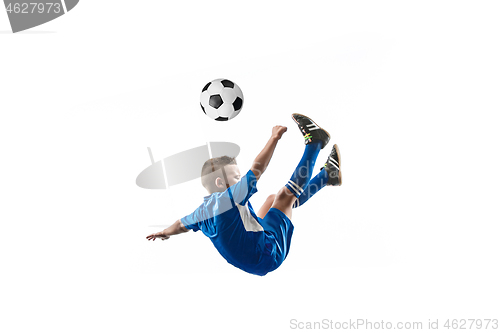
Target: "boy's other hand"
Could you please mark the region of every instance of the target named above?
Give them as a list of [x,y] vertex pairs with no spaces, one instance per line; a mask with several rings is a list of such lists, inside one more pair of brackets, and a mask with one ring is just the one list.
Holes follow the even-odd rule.
[[159,238],[163,240],[166,240],[170,238],[170,236],[168,236],[164,235],[163,231],[161,232],[160,232],[149,235],[146,237],[149,242],[149,240],[153,240],[153,241],[157,238]]
[[283,126],[276,125],[278,126],[274,126],[272,130],[272,136],[277,139],[281,139],[282,135],[287,131],[287,127]]

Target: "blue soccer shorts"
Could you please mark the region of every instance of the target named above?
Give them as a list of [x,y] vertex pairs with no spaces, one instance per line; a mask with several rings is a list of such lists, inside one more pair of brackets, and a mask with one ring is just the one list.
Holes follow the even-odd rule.
[[274,261],[270,266],[269,273],[279,267],[285,259],[288,254],[294,227],[290,219],[281,211],[275,208],[270,208],[263,220],[259,218],[259,222],[264,229],[269,242],[268,244],[272,244],[272,248],[270,250],[270,255]]

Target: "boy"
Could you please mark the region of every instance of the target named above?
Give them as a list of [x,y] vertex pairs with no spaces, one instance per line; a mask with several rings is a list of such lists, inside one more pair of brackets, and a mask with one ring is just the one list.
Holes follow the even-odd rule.
[[324,148],[330,139],[328,132],[318,126],[309,118],[300,114],[293,114],[292,117],[304,135],[306,147],[302,158],[288,183],[275,195],[270,195],[256,215],[249,201],[250,197],[257,191],[256,184],[262,174],[266,169],[279,140],[287,128],[282,126],[273,127],[271,137],[264,148],[254,161],[249,171],[242,177],[234,158],[226,156],[209,159],[202,168],[202,183],[211,195],[204,197],[204,202],[191,214],[179,220],[163,231],[147,236],[147,240],[168,239],[170,236],[186,232],[190,229],[196,231],[201,230],[212,242],[222,256],[231,264],[249,273],[263,276],[279,267],[288,254],[293,230],[291,219],[292,209],[303,204],[325,185],[341,186],[340,157],[338,147],[334,145],[325,165],[315,177],[311,179],[313,168],[320,150]]

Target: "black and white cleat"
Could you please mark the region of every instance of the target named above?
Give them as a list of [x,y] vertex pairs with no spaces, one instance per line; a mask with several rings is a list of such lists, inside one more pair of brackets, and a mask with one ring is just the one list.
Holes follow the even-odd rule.
[[322,150],[326,146],[330,139],[330,136],[328,132],[317,125],[313,120],[308,117],[297,113],[292,114],[292,119],[296,122],[304,137],[306,145],[312,142],[320,140],[322,143]]

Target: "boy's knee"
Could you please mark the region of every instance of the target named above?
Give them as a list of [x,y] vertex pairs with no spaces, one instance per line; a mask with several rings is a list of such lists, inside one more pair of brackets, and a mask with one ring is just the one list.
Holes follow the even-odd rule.
[[294,194],[289,190],[285,187],[283,187],[277,194],[275,197],[275,200],[279,201],[283,201],[284,200],[289,201],[291,200],[295,201],[296,198]]
[[272,194],[268,196],[266,200],[267,201],[272,203],[272,201],[273,203],[276,197],[276,194]]

